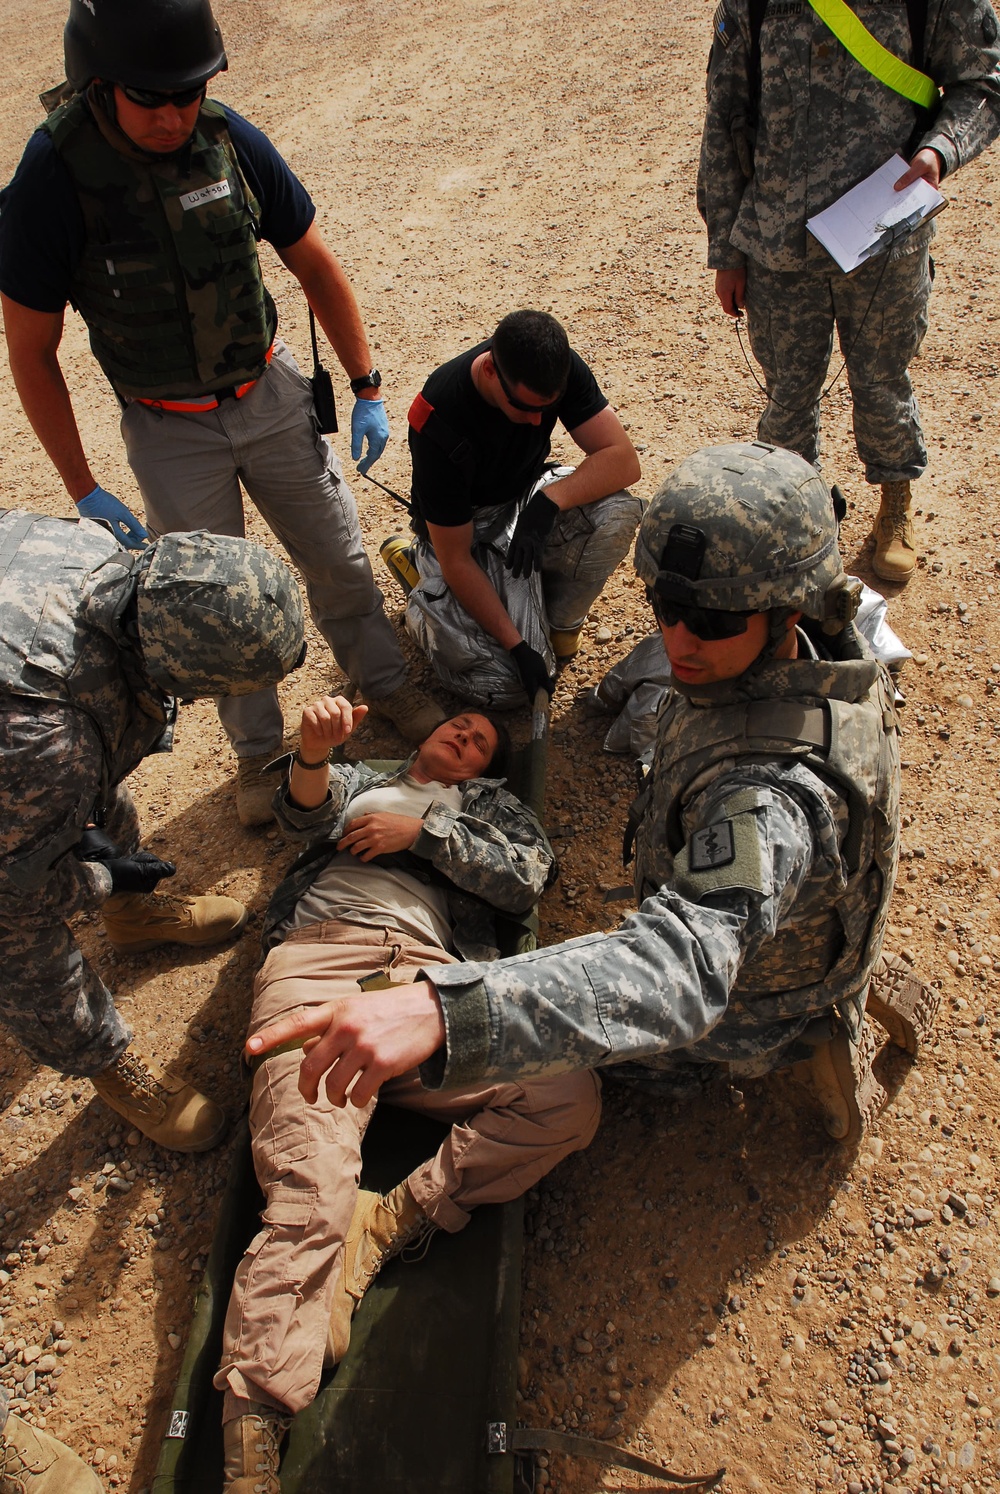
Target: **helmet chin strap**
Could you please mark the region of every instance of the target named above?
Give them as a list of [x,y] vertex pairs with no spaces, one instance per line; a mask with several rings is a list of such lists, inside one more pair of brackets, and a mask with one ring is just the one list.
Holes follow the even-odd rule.
[[117,119],[117,113],[114,95],[114,83],[94,80],[88,87],[85,95],[92,108],[98,109],[104,116],[116,129],[120,129]]
[[768,615],[768,637],[763,648],[750,668],[760,663],[769,662],[776,657],[779,650],[789,636],[788,622],[798,609],[787,607],[769,609]]

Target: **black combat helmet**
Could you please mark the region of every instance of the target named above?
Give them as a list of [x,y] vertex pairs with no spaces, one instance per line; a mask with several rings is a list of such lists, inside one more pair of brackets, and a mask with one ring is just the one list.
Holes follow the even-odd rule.
[[223,41],[208,0],[78,0],[71,0],[69,17],[64,32],[66,78],[76,91],[83,92],[94,78],[156,92],[177,93],[199,87],[228,66]]

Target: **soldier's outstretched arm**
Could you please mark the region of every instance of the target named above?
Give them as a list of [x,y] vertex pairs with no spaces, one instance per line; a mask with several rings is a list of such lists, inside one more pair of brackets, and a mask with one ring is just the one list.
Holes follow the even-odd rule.
[[928,9],[927,40],[924,68],[943,89],[943,99],[919,145],[918,157],[930,149],[940,157],[942,179],[973,159],[1000,135],[1000,34],[995,7],[986,0],[940,0]]
[[686,850],[675,858],[672,880],[647,898],[616,932],[594,934],[492,963],[461,963],[432,973],[441,1005],[448,1043],[421,1072],[426,1085],[453,1088],[475,1081],[531,1077],[637,1059],[693,1046],[724,1018],[742,962],[793,918],[799,892],[817,863],[834,859],[846,825],[838,796],[810,774],[784,768],[785,786],[763,768],[718,781],[695,801],[685,825],[689,846],[716,831],[732,838],[738,852],[726,888],[716,886],[709,871],[683,870]]

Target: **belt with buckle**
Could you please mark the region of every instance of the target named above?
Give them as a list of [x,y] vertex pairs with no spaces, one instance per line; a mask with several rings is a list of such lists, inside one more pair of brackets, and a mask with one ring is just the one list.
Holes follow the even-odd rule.
[[[245,396],[259,381],[259,377],[238,385],[229,386],[203,396],[193,396],[179,400],[134,397],[133,402],[142,404],[153,409],[184,413],[195,413],[211,411],[220,407],[223,401],[230,398],[239,399]],[[265,363],[269,364],[273,356],[274,346],[273,341],[265,355]]]

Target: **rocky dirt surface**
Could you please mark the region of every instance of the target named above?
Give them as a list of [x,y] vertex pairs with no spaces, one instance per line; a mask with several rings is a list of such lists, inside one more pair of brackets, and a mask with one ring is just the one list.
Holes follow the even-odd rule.
[[[726,1466],[729,1491],[985,1491],[1000,1488],[1000,1268],[997,1103],[1000,848],[997,828],[1000,649],[994,602],[999,570],[997,213],[1000,159],[995,153],[961,172],[941,224],[931,330],[914,371],[933,459],[918,496],[922,569],[890,606],[890,620],[916,656],[903,670],[904,852],[889,941],[944,994],[936,1042],[915,1067],[890,1064],[895,1099],[857,1156],[829,1146],[803,1090],[782,1078],[714,1088],[668,1105],[607,1086],[605,1121],[590,1151],[561,1167],[529,1200],[520,1384],[524,1424],[584,1430],[691,1472]],[[427,373],[520,304],[553,309],[626,421],[644,462],[641,492],[650,497],[670,463],[703,443],[752,436],[761,401],[731,326],[714,307],[693,182],[713,1],[621,9],[566,0],[317,6],[298,0],[218,0],[233,66],[216,91],[267,130],[312,190],[321,223],[352,275],[385,377],[395,439],[375,475],[406,490],[405,409]],[[107,1489],[148,1490],[232,1143],[204,1158],[172,1158],[121,1126],[81,1082],[38,1070],[0,1039],[0,1375],[21,1413],[63,1437],[99,1470]],[[276,832],[241,832],[232,809],[232,761],[211,707],[185,707],[174,756],[150,761],[134,777],[149,844],[178,860],[180,888],[237,894],[254,912],[247,935],[215,955],[114,956],[96,919],[78,932],[152,1057],[173,1061],[238,1114],[245,1088],[237,1060],[263,908],[288,854]],[[564,873],[542,909],[545,940],[613,925],[630,904],[603,900],[622,880],[618,840],[633,781],[629,761],[602,753],[605,724],[584,714],[581,696],[650,624],[642,598],[623,567],[596,608],[579,658],[563,672],[554,702],[548,815]],[[0,175],[8,176],[39,113],[34,94],[57,79],[63,0],[20,8],[3,4]],[[70,315],[63,357],[94,468],[104,485],[133,500],[111,398]],[[54,514],[70,510],[20,410],[9,376],[0,383],[0,501]],[[826,400],[826,470],[851,499],[843,536],[850,567],[869,581],[871,501],[851,446],[849,402],[842,377]],[[650,1483],[551,1456],[539,1477],[561,1494]],[[303,358],[309,349],[304,301],[272,254],[267,257],[285,334]],[[316,637],[308,666],[284,688],[289,724],[313,693],[342,683]],[[387,497],[357,480],[370,552],[402,519]],[[358,736],[365,756],[399,752],[401,743],[370,720]]]

